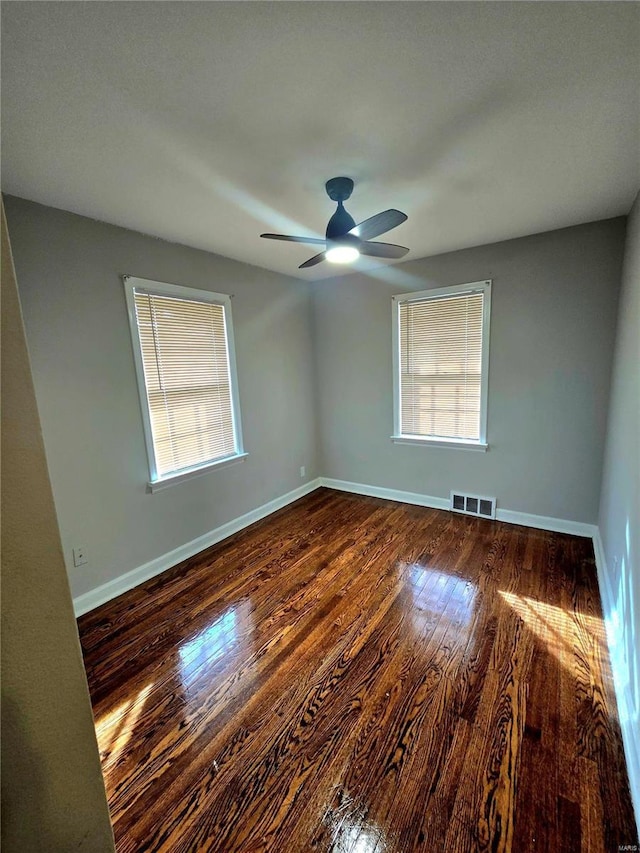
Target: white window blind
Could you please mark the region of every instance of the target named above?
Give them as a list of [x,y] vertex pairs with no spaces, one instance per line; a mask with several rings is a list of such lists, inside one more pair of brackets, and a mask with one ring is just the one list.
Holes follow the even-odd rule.
[[133,287],[132,291],[137,337],[144,378],[144,386],[153,450],[152,481],[238,455],[240,451],[234,413],[234,391],[230,366],[229,339],[225,305],[213,301],[184,298]]
[[399,376],[399,398],[396,402],[399,435],[459,441],[485,442],[483,417],[486,361],[484,346],[486,290],[456,293],[453,287],[446,295],[429,295],[428,291],[417,298],[413,295],[404,300],[400,296],[397,307]]

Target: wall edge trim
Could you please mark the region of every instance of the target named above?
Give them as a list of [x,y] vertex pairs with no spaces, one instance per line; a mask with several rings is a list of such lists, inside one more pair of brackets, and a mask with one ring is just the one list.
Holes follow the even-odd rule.
[[[242,515],[165,554],[158,557],[74,598],[73,602],[76,617],[83,615],[187,559],[321,487],[394,501],[443,510],[449,510],[449,500],[445,498],[323,477],[319,477]],[[595,540],[596,526],[584,523],[502,509],[496,511],[496,520],[526,526],[587,537]]]
[[[340,480],[321,477],[319,482],[321,486],[338,490],[438,509],[449,510],[449,498],[445,498]],[[597,529],[595,525],[586,523],[497,508],[496,513],[496,520],[508,523],[575,535],[582,536],[592,539]]]
[[449,510],[449,503],[448,499],[404,491],[341,480],[321,477],[320,486],[346,492],[416,505],[445,510]]
[[319,487],[321,481],[317,478],[280,496],[196,538],[175,549],[74,598],[73,601],[76,618],[90,611],[128,591],[209,547],[236,533],[315,490]]

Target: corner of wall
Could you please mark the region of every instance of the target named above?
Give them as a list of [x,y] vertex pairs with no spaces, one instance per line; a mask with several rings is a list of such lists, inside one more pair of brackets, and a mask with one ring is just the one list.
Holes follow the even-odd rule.
[[599,529],[593,537],[594,552],[607,641],[613,678],[630,788],[638,828],[640,831],[640,713],[634,702],[630,679],[630,667],[626,658],[621,621],[620,595],[615,596],[610,583],[604,548]]
[[640,274],[640,194],[638,194],[628,218],[622,270],[613,366],[611,374],[610,394],[600,496],[599,527],[594,543],[601,596],[630,784],[637,822],[640,829],[640,626],[637,619],[640,614]]

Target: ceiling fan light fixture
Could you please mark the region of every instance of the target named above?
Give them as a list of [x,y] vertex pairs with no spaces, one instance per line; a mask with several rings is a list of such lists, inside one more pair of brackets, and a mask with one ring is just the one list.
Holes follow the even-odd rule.
[[360,255],[359,251],[355,246],[343,245],[338,245],[327,249],[325,256],[327,261],[337,264],[345,264],[355,262]]

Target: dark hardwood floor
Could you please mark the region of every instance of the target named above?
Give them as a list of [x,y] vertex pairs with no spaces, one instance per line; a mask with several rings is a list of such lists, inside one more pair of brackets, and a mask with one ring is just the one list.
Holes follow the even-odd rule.
[[322,489],[78,620],[118,853],[206,851],[376,853],[504,851],[613,851],[637,843],[590,540]]

